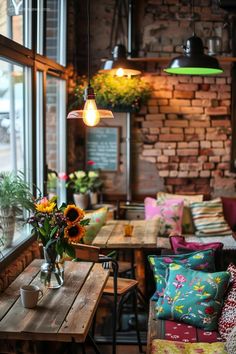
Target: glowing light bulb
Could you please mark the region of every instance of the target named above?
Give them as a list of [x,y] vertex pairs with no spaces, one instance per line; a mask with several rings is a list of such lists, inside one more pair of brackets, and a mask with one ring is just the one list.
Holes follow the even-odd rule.
[[83,112],[83,116],[82,116],[84,123],[88,126],[93,126],[97,125],[100,121],[100,115],[97,109],[97,105],[96,104],[95,99],[87,99],[84,106]]
[[116,76],[121,77],[124,75],[124,70],[122,68],[118,68],[120,69],[117,69],[116,74]]

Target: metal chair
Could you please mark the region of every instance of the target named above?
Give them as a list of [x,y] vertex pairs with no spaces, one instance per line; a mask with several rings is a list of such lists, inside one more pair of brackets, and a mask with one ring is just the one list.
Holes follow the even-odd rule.
[[76,244],[75,247],[77,260],[86,261],[90,261],[102,264],[105,269],[112,269],[113,273],[113,276],[110,276],[106,285],[103,292],[105,294],[113,297],[112,324],[112,354],[116,354],[117,328],[117,315],[118,309],[121,310],[118,306],[118,298],[120,298],[120,302],[122,305],[124,297],[128,294],[131,294],[133,297],[133,306],[135,317],[135,321],[137,337],[137,341],[139,346],[140,353],[142,353],[142,346],[139,328],[138,327],[138,314],[137,297],[138,281],[133,279],[121,278],[118,277],[119,270],[119,266],[117,261],[111,257],[100,254],[100,248],[98,247],[80,244]]

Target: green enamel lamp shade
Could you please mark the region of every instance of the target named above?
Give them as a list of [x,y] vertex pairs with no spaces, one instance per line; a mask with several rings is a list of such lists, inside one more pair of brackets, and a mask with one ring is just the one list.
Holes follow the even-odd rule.
[[214,75],[219,74],[223,72],[223,70],[220,66],[217,59],[208,55],[204,55],[204,49],[203,44],[201,39],[195,35],[194,35],[188,39],[185,47],[184,45],[184,55],[179,56],[172,59],[168,67],[163,70],[169,74],[192,75]]

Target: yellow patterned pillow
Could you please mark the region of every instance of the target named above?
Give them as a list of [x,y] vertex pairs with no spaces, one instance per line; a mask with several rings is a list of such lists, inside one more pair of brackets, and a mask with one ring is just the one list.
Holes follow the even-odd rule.
[[205,354],[227,354],[226,350],[225,349],[224,343],[219,342],[211,343],[188,343],[173,341],[156,339],[152,341],[151,348],[151,354],[200,354],[198,353]]
[[191,213],[190,204],[194,202],[202,202],[203,200],[203,195],[180,195],[163,192],[158,192],[157,195],[157,199],[163,201],[167,199],[182,199],[184,200],[184,204],[183,217],[182,222],[183,234],[194,234],[195,230],[193,222]]

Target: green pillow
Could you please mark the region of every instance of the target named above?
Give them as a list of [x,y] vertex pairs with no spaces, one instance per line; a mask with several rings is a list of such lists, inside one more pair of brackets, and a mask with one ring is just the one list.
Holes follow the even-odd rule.
[[156,309],[157,309],[157,318],[180,321],[203,329],[207,331],[217,330],[217,320],[220,313],[223,301],[223,297],[228,285],[230,278],[230,272],[225,272],[207,273],[190,269],[175,263],[171,263],[168,268],[166,283],[166,287],[164,292],[164,296],[159,298]]
[[153,296],[152,295],[152,300],[157,301],[160,295],[162,297],[166,286],[166,282],[165,277],[167,268],[170,263],[174,263],[181,264],[189,268],[199,270],[206,271],[214,271],[215,269],[214,254],[214,250],[206,250],[204,251],[199,251],[183,254],[176,255],[154,256],[152,255],[148,256],[148,259],[152,268],[156,285],[156,290]]
[[84,243],[89,245],[92,244],[93,241],[96,235],[97,235],[101,228],[105,223],[108,209],[105,207],[103,207],[91,213],[86,213],[85,217],[86,219],[89,218],[90,220],[90,222],[88,226],[86,226],[86,232],[84,237],[83,238]]

